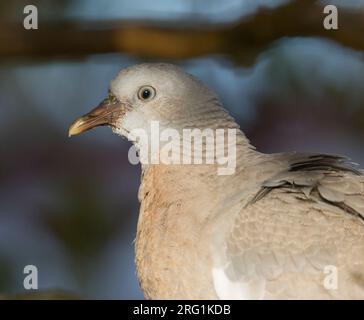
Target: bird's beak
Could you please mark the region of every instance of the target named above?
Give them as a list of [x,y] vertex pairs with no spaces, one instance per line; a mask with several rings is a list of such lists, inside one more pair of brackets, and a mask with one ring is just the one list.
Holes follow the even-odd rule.
[[114,127],[116,124],[116,120],[124,114],[125,114],[125,105],[115,99],[110,99],[108,98],[103,101],[95,108],[88,113],[78,118],[73,122],[69,128],[69,137],[74,136],[98,126],[108,125]]

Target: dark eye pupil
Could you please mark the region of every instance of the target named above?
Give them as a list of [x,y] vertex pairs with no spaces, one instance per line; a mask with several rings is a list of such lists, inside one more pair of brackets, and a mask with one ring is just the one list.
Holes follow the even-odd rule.
[[143,99],[146,99],[150,97],[151,93],[149,89],[145,89],[144,91],[143,89],[142,95]]

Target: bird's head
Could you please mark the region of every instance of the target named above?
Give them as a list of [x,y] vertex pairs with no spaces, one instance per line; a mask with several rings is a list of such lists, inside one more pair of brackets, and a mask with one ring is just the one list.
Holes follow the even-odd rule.
[[133,66],[122,70],[110,84],[108,97],[95,108],[85,115],[75,120],[68,131],[70,136],[78,134],[98,126],[107,125],[112,127],[113,131],[123,136],[128,136],[128,133],[134,129],[142,129],[148,131],[152,120],[159,122],[162,127],[169,127],[177,129],[188,127],[202,127],[205,120],[212,114],[218,110],[223,110],[218,102],[216,95],[199,81],[176,66],[168,64],[157,64],[147,63]]

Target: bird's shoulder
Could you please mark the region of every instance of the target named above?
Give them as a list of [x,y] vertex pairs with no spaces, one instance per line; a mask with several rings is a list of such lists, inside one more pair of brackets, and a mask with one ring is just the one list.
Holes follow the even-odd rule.
[[[290,153],[286,154],[280,154],[275,157],[283,159],[286,163],[281,170],[273,174],[261,184],[259,190],[247,204],[246,206],[251,206],[268,196],[273,191],[281,196],[288,195],[283,199],[291,198],[299,203],[330,205],[333,210],[352,215],[364,220],[364,178],[363,171],[358,169],[357,165],[345,157],[334,155],[306,153]],[[276,196],[271,196],[268,200],[276,198]]]

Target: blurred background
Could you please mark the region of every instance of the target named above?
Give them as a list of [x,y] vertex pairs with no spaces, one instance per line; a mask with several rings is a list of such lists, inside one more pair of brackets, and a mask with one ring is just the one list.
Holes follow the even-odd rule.
[[[330,0],[326,1],[294,0],[153,0],[97,0],[31,1],[38,9],[38,30],[23,29],[24,7],[30,1],[4,0],[0,2],[0,251],[0,295],[23,294],[24,266],[30,264],[38,266],[40,290],[60,290],[85,298],[106,299],[128,299],[143,298],[135,273],[133,243],[138,215],[137,191],[140,179],[140,168],[129,163],[126,155],[130,144],[103,127],[71,139],[67,137],[69,124],[78,116],[88,111],[106,96],[109,82],[121,68],[140,62],[153,61],[173,62],[198,77],[219,94],[222,101],[254,145],[263,152],[277,152],[293,150],[343,154],[364,165],[364,0]],[[339,30],[325,30],[323,9],[326,4],[336,4],[339,11]]]

